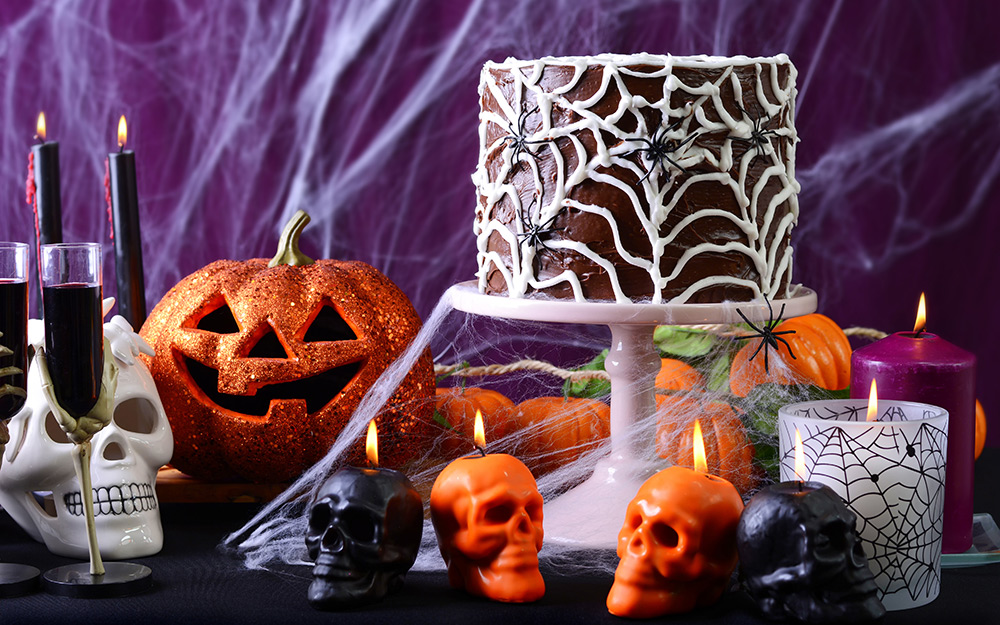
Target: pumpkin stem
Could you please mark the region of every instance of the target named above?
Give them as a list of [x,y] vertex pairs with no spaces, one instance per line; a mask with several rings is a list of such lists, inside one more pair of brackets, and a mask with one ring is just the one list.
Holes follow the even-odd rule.
[[316,261],[303,254],[299,248],[299,241],[302,231],[311,219],[305,211],[298,210],[287,223],[279,239],[277,254],[271,260],[268,264],[269,268],[284,264],[295,266],[303,266],[312,264]]

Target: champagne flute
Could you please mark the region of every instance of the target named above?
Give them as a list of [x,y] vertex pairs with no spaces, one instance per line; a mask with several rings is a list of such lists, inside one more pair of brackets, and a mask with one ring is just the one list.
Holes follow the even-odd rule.
[[23,406],[26,396],[25,378],[27,370],[27,274],[28,244],[12,242],[0,242],[0,420],[5,420],[13,416]]
[[100,394],[104,355],[103,346],[102,283],[101,247],[97,242],[41,245],[41,278],[45,335],[45,356],[57,401],[73,418],[80,419],[94,407]]

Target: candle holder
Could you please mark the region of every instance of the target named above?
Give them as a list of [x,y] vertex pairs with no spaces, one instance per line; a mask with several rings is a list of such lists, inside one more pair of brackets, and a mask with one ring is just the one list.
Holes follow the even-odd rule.
[[[900,401],[879,401],[877,420],[866,421],[867,400],[831,400],[792,404],[779,409],[779,438],[782,480],[808,480],[825,484],[844,499],[858,518],[857,528],[878,587],[881,601],[889,611],[918,607],[934,600],[939,593],[945,470],[947,450],[948,414],[944,409],[926,404]],[[801,435],[805,473],[797,476],[794,468],[796,429]]]

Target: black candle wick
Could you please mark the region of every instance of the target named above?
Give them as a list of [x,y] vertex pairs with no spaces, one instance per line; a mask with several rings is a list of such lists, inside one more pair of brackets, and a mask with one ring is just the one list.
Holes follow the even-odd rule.
[[483,446],[476,444],[478,445],[475,445],[476,451],[477,449],[483,458],[487,455],[485,450]]

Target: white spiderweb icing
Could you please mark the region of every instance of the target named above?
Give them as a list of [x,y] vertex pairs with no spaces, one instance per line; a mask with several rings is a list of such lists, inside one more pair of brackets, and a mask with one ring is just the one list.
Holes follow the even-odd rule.
[[[768,58],[675,57],[646,55],[620,56],[599,56],[488,63],[481,74],[480,95],[495,100],[500,111],[480,110],[480,158],[474,177],[480,201],[474,225],[477,240],[480,290],[484,292],[492,271],[500,272],[511,298],[567,282],[577,302],[585,299],[580,277],[568,269],[553,277],[539,277],[537,254],[569,252],[585,258],[608,276],[616,302],[630,302],[620,283],[619,267],[631,266],[648,273],[652,303],[689,301],[702,288],[726,284],[748,288],[755,298],[772,298],[791,283],[792,248],[782,244],[799,216],[794,171],[796,134],[793,123],[796,70],[784,55]],[[572,192],[585,182],[613,186],[631,206],[652,253],[630,250],[620,237],[621,227],[610,207],[580,202]],[[692,260],[702,255],[738,254],[746,257],[759,278],[714,274],[697,280],[671,299],[664,296]],[[596,251],[591,243],[556,234],[551,226],[567,208],[604,219],[612,233],[614,253]],[[738,210],[709,206],[695,210],[665,232],[665,224],[691,188],[706,183],[727,187]],[[706,239],[683,250],[672,267],[663,261],[683,229],[696,228],[706,218],[729,220],[742,239]],[[591,66],[600,69],[601,83],[589,98],[572,100],[568,96]],[[572,69],[573,75],[565,84],[548,90],[539,83],[544,71],[553,65]],[[626,79],[662,79],[659,97],[652,99],[630,92]],[[687,85],[674,74],[675,67],[717,70],[703,84]],[[644,158],[655,138],[675,148],[666,159]],[[603,115],[592,110],[611,91],[620,97],[615,111]],[[733,68],[739,66],[754,72],[754,89],[746,90]],[[766,164],[757,181],[747,177],[755,158]],[[739,115],[727,109],[722,87],[730,87]],[[544,182],[539,161],[551,158],[553,175]],[[489,242],[498,235],[509,249],[509,260]],[[500,170],[490,172],[489,159],[501,150]],[[623,180],[614,170],[632,172],[638,183]],[[654,110],[660,126],[651,128],[646,115]],[[678,107],[670,104],[675,92],[685,92]],[[783,84],[779,84],[779,65],[789,68]],[[540,119],[531,130],[525,122],[532,114]],[[722,142],[697,139],[724,133]],[[636,124],[635,130],[623,130],[622,120]],[[500,73],[513,84],[498,84]],[[584,136],[594,143],[590,151],[584,144]],[[734,158],[734,143],[742,153]],[[513,219],[503,204],[513,208]],[[495,128],[507,131],[498,137]]]

